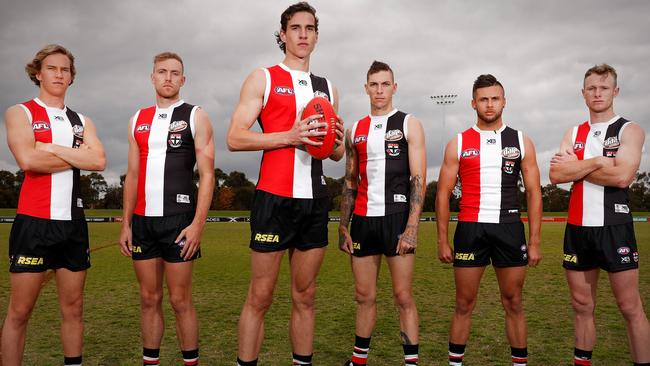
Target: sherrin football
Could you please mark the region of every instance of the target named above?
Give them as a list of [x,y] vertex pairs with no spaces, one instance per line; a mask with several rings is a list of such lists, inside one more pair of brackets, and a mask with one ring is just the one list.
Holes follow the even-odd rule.
[[318,119],[314,119],[312,123],[318,123],[327,122],[327,127],[319,128],[318,131],[326,131],[327,133],[321,136],[310,136],[309,139],[316,142],[322,142],[322,145],[318,145],[318,146],[306,144],[305,147],[307,152],[313,157],[320,160],[325,159],[331,155],[334,149],[335,141],[337,136],[336,129],[337,115],[329,101],[323,97],[314,97],[305,107],[300,118],[303,120],[310,116],[318,114],[324,116]]

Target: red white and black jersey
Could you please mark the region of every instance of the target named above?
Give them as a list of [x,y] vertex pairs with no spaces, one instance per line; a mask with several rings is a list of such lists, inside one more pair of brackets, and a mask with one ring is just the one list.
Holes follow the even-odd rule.
[[163,216],[174,215],[194,211],[196,204],[194,194],[193,171],[196,161],[194,142],[195,128],[194,124],[195,112],[199,107],[188,104],[181,100],[167,108],[161,108],[154,106],[139,110],[134,116],[131,132],[139,148],[139,170],[137,192],[137,200],[134,213],[143,216]]
[[[629,208],[628,189],[602,186],[588,182],[584,180],[580,180],[573,183],[570,196],[568,222],[573,225],[582,226],[599,226],[614,225],[632,222],[632,216]],[[588,121],[573,128],[572,139],[574,151],[579,160],[587,159],[599,156],[614,158],[620,145],[620,138],[623,130],[630,122],[620,116],[616,116],[606,123],[598,123],[592,124]]]
[[[55,220],[68,220],[84,218],[83,204],[80,192],[80,169],[73,168],[54,173],[39,173],[26,171],[19,198],[17,213],[39,218]],[[84,116],[71,110],[67,106],[62,109],[47,106],[37,98],[20,104],[26,113],[34,134],[35,141],[55,144],[68,147],[77,148],[83,143],[83,137],[85,122]]]
[[457,148],[459,163],[459,176],[462,194],[460,205],[459,221],[487,223],[512,223],[520,220],[518,193],[518,182],[521,162],[525,155],[524,142],[522,133],[504,125],[500,129],[493,131],[481,131],[476,125],[458,135],[458,143]]
[[360,179],[355,203],[354,214],[360,216],[382,216],[409,210],[410,178],[410,171],[408,151],[408,133],[407,122],[410,115],[395,109],[386,115],[382,116],[367,116],[354,124],[351,131],[353,146],[357,153],[359,175]]
[[[266,76],[266,84],[262,111],[257,118],[263,133],[283,132],[291,129],[295,122],[296,116],[313,97],[318,96],[324,97],[333,102],[332,86],[328,80],[310,73],[289,69],[284,63],[263,69]],[[290,146],[271,150],[265,150],[262,159],[257,189],[281,196],[292,198],[319,198],[326,197],[328,193],[323,172],[321,160],[314,159],[303,149]]]

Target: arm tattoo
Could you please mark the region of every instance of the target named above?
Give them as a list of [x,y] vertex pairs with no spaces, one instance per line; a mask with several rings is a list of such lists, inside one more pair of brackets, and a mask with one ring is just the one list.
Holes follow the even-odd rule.
[[[348,226],[350,218],[354,208],[354,204],[357,194],[357,189],[352,187],[354,182],[356,182],[357,178],[352,176],[354,168],[353,164],[357,164],[353,160],[353,155],[354,153],[351,141],[351,134],[349,130],[347,130],[345,138],[346,164],[346,170],[340,211],[340,225],[346,227]],[[355,188],[356,184],[354,184]]]
[[419,221],[419,217],[423,204],[424,196],[423,189],[422,178],[419,174],[412,177],[410,183],[410,202],[409,215],[417,214]]

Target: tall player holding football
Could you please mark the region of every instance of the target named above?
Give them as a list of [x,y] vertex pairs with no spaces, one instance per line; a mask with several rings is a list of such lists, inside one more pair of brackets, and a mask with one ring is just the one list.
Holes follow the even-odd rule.
[[[256,366],[264,334],[264,316],[271,304],[283,253],[288,249],[291,272],[292,309],[289,329],[292,344],[294,365],[311,365],[315,317],[314,308],[316,281],[327,243],[327,229],[329,204],[321,160],[315,159],[304,150],[303,145],[320,145],[309,138],[326,134],[315,129],[327,127],[325,122],[311,122],[323,117],[317,114],[301,120],[300,110],[315,96],[326,97],[337,111],[338,105],[338,93],[330,81],[310,73],[310,58],[318,39],[318,20],[315,9],[304,1],[290,6],[281,14],[281,29],[276,35],[277,41],[285,56],[283,62],[271,67],[257,69],[249,75],[242,86],[239,103],[233,113],[227,139],[229,149],[233,151],[264,150],[251,218],[251,279],[248,294],[240,316],[238,338],[238,366]],[[336,147],[329,158],[339,161],[343,154],[342,138],[343,127],[338,123]],[[257,119],[263,133],[250,130]]]

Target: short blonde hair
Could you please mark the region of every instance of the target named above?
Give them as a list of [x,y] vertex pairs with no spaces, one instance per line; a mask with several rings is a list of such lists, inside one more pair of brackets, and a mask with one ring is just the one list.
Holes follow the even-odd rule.
[[167,51],[168,52],[163,52],[158,54],[154,56],[153,62],[154,64],[154,69],[156,63],[170,59],[174,59],[180,62],[182,69],[182,71],[184,71],[184,67],[182,58],[176,53]]
[[40,81],[35,77],[41,70],[43,60],[47,57],[53,54],[62,54],[68,57],[70,61],[70,67],[71,77],[70,86],[73,82],[76,74],[76,70],[74,64],[74,57],[70,51],[64,47],[60,45],[56,44],[49,44],[37,52],[32,61],[25,66],[25,70],[29,77],[35,84],[35,85],[40,86]]
[[606,76],[607,74],[611,74],[614,80],[614,84],[616,87],[617,83],[617,73],[615,69],[611,66],[605,63],[598,65],[596,65],[587,70],[585,74],[584,79],[585,79],[590,76],[590,75],[595,74],[602,76]]

